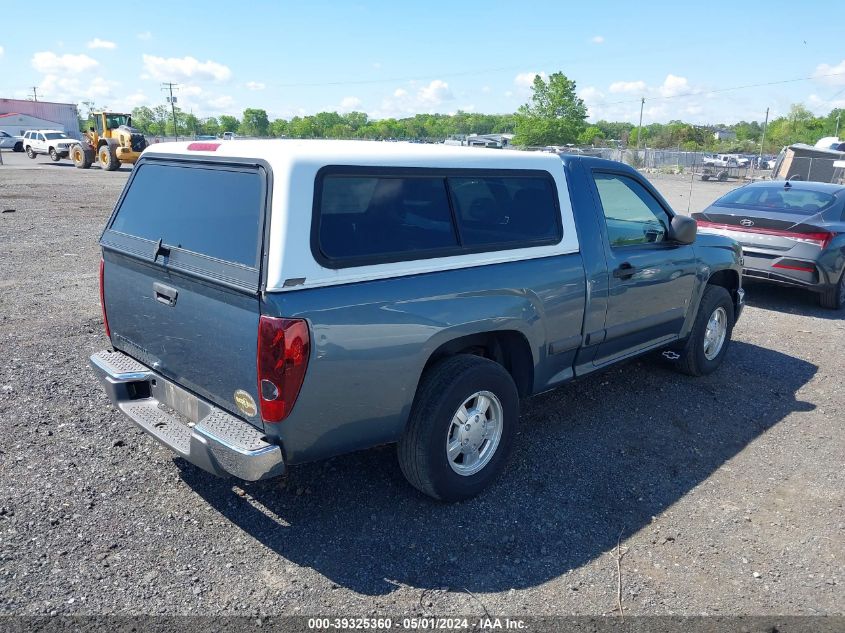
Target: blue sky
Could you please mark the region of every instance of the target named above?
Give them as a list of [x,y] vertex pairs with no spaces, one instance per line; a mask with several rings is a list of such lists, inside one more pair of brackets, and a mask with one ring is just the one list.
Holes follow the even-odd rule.
[[[7,26],[30,16],[37,27],[0,29],[0,97],[24,98],[37,85],[39,99],[77,102],[93,100],[98,106],[127,110],[139,105],[155,106],[164,102],[160,81],[176,81],[180,106],[200,116],[241,113],[245,107],[265,108],[272,118],[330,110],[362,110],[377,118],[427,112],[512,112],[530,96],[528,86],[534,74],[562,71],[576,82],[593,118],[637,121],[640,97],[645,97],[644,122],[682,119],[702,123],[762,119],[768,106],[773,117],[786,113],[791,103],[801,102],[818,114],[845,105],[845,50],[839,2],[814,0],[806,3],[737,1],[724,3],[678,2],[455,1],[399,2],[375,1],[341,2],[159,2],[112,4],[112,12],[58,2],[38,3],[2,0]],[[92,29],[100,15],[108,13],[111,29]],[[738,90],[724,89],[771,82],[787,82]]]

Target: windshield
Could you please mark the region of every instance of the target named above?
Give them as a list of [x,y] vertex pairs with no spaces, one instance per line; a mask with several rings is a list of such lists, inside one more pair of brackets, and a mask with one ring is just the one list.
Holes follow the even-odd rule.
[[715,202],[714,206],[734,208],[752,208],[767,211],[809,215],[818,213],[830,205],[834,203],[835,199],[832,195],[822,192],[792,188],[788,189],[782,186],[773,186],[769,187],[740,188],[730,192]]
[[48,140],[60,139],[64,139],[69,138],[66,134],[62,133],[54,132],[49,132],[44,134],[45,138]]
[[121,114],[106,114],[106,120],[108,129],[114,129],[119,127],[123,125],[130,126],[131,117],[129,115]]
[[10,138],[11,136],[7,133],[3,131],[0,131],[0,138]]

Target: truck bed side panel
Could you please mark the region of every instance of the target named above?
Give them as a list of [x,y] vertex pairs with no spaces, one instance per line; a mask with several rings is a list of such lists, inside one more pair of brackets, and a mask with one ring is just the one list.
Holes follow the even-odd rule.
[[535,392],[573,375],[571,368],[580,338],[585,298],[584,271],[580,253],[385,280],[266,295],[261,313],[308,320],[312,339],[311,357],[303,386],[292,414],[279,425],[265,425],[269,434],[279,435],[289,464],[308,461],[398,440],[408,416],[423,368],[435,349],[455,338],[480,332],[513,331],[521,333],[529,343],[535,366]]

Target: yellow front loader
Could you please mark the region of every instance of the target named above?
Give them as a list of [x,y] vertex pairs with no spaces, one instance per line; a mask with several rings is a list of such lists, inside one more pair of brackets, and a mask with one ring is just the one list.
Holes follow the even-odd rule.
[[97,160],[102,170],[115,171],[122,163],[134,164],[148,144],[143,134],[131,126],[131,115],[121,113],[95,112],[90,115],[92,123],[80,143],[71,148],[70,156],[77,168],[87,169]]

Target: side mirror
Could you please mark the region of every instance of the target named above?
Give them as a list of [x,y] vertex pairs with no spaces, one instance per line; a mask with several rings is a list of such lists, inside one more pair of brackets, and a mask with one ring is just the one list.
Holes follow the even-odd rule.
[[686,245],[691,244],[695,241],[697,230],[697,222],[691,217],[680,215],[676,215],[671,219],[670,232],[670,239],[675,242]]

